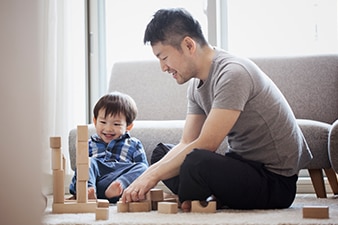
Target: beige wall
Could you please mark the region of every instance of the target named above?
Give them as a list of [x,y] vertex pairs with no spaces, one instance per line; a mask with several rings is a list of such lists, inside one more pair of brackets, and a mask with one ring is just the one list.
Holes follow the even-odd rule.
[[0,26],[1,30],[0,41],[0,74],[1,78],[0,83],[0,122],[1,126],[0,137],[0,177],[1,181],[0,202],[1,213],[0,220],[0,224],[12,225],[27,224],[36,225],[41,223],[41,210],[40,162],[40,158],[43,129],[42,96],[41,88],[42,78],[42,56],[41,28],[40,30],[42,2],[41,0],[0,0]]

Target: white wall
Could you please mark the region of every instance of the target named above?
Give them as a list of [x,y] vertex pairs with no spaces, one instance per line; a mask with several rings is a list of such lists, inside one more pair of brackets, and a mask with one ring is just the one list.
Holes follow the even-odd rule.
[[41,0],[0,0],[0,25],[1,29],[0,42],[0,69],[1,73],[0,90],[0,103],[1,105],[0,116],[1,131],[0,136],[1,140],[0,157],[0,177],[1,181],[0,202],[1,213],[0,220],[0,224],[13,225],[25,224],[32,225],[41,224],[41,214],[42,210],[41,206],[40,165],[40,154],[42,150],[42,139],[44,120],[44,116],[42,112],[41,89],[42,75],[41,71],[42,65],[41,61],[42,43],[40,37],[41,32],[40,28],[41,4]]

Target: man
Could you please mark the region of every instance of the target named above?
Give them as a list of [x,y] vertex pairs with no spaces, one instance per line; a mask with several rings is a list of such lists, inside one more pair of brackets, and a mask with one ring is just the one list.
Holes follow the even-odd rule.
[[[178,194],[181,205],[183,211],[190,211],[191,201],[196,200],[204,201],[212,196],[221,205],[238,209],[258,209],[285,208],[290,206],[295,198],[298,175],[299,170],[309,163],[312,157],[302,133],[296,122],[295,116],[287,102],[275,84],[251,61],[231,55],[224,51],[209,45],[202,34],[200,25],[185,9],[167,9],[157,11],[145,30],[144,43],[150,43],[154,54],[159,59],[162,70],[171,74],[179,85],[191,81],[188,90],[188,108],[185,126],[180,143],[171,149],[163,158],[151,166],[124,191],[122,201],[138,201],[145,198],[145,194],[161,180],[174,179],[180,184],[176,187],[170,187],[173,192]],[[214,153],[227,136],[229,148],[224,156]]]

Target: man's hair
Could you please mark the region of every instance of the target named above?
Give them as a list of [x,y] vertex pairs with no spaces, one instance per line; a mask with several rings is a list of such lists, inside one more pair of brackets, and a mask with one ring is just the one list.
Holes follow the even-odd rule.
[[151,43],[149,44],[154,45],[160,42],[166,45],[170,45],[180,50],[181,49],[180,45],[183,39],[187,36],[191,37],[198,43],[202,46],[206,45],[207,42],[202,32],[201,26],[197,20],[195,20],[189,12],[182,8],[175,8],[171,9],[160,9],[154,14],[153,18],[149,23],[146,28],[144,38],[144,44]]
[[93,110],[95,120],[96,119],[97,119],[99,111],[102,109],[106,110],[105,111],[105,117],[109,116],[107,115],[112,115],[112,116],[121,114],[125,115],[127,124],[127,126],[131,124],[135,119],[137,115],[138,110],[135,102],[129,95],[125,94],[116,91],[105,95],[100,98],[96,104]]

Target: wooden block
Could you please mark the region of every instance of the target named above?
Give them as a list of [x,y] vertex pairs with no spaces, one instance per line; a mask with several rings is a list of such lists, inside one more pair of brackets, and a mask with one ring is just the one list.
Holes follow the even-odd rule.
[[178,202],[176,198],[172,197],[174,198],[167,198],[163,199],[163,202],[176,202],[177,203]]
[[88,201],[88,186],[87,188],[88,182],[86,181],[77,181],[76,186],[76,199],[78,203],[87,203]]
[[96,201],[89,202],[85,203],[78,203],[75,201],[67,201],[69,202],[61,203],[53,203],[52,206],[52,212],[55,213],[94,213],[96,209]]
[[63,203],[64,201],[65,190],[64,189],[64,176],[65,178],[64,171],[62,170],[53,170],[53,202],[56,203]]
[[163,190],[161,189],[151,189],[150,192],[150,200],[152,201],[156,201],[156,202],[164,200],[163,199]]
[[122,201],[118,201],[117,204],[117,212],[123,212],[121,213],[125,212],[129,212],[129,203],[123,203]]
[[108,220],[109,218],[109,208],[96,208],[95,212],[95,216],[96,220]]
[[108,208],[110,203],[109,202],[107,199],[98,199],[96,200],[97,202],[97,208]]
[[54,149],[58,149],[61,148],[61,137],[50,137],[50,148]]
[[194,201],[192,201],[191,206],[191,212],[206,213],[215,213],[216,211],[216,201],[212,201],[208,202],[206,206],[202,206],[200,202],[201,201],[196,200]]
[[174,202],[158,202],[158,213],[172,214],[176,214],[178,210],[178,204]]
[[88,142],[77,142],[76,145],[76,164],[89,164],[89,157],[88,146]]
[[77,164],[76,168],[77,170],[77,181],[88,181],[89,179],[89,165],[87,164]]
[[52,170],[62,170],[63,168],[62,162],[63,162],[62,158],[62,154],[61,149],[52,149],[52,156],[51,154],[52,160]]
[[329,207],[327,206],[304,206],[303,209],[303,218],[313,218],[324,219],[328,219],[329,217]]
[[80,141],[87,142],[89,138],[88,133],[88,126],[86,125],[78,125],[77,128],[77,141]]
[[157,210],[158,208],[158,201],[150,201],[151,205],[151,210]]
[[147,212],[151,211],[149,205],[150,204],[149,201],[142,201],[140,202],[130,202],[129,205],[129,212]]

